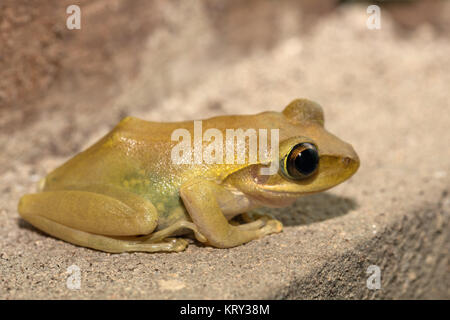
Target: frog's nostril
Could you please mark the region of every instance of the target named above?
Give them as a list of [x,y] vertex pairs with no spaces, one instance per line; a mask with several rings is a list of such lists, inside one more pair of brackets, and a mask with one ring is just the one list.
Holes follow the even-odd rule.
[[344,157],[342,160],[343,163],[345,167],[347,167],[351,164],[352,160],[352,159],[348,157]]

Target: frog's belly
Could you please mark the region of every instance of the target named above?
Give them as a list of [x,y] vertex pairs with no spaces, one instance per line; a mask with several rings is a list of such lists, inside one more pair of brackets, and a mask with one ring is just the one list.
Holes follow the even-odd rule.
[[[170,200],[172,201],[160,202],[152,200],[158,212],[158,225],[155,231],[161,230],[166,228],[181,220],[192,221],[189,214],[183,204],[181,198],[175,197]],[[231,220],[235,216],[256,208],[258,205],[239,192],[234,194],[232,201],[225,201],[221,199],[216,199],[222,212],[227,220]],[[192,232],[187,229],[183,229],[173,235],[180,235]]]
[[167,203],[163,204],[159,203],[154,204],[158,212],[158,223],[157,227],[155,231],[161,230],[166,228],[181,220],[191,221],[189,214],[180,200],[176,203]]

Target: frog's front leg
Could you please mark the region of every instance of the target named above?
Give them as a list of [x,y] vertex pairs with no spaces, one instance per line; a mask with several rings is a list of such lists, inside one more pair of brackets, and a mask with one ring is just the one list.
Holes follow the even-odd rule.
[[103,185],[84,186],[81,191],[76,189],[64,190],[52,190],[26,195],[20,199],[18,211],[23,218],[39,229],[53,236],[74,244],[108,252],[143,251],[147,252],[170,251],[182,251],[187,245],[187,241],[181,238],[173,239],[160,239],[156,242],[142,242],[130,236],[152,233],[157,224],[158,214],[151,202],[140,196],[119,188]]
[[208,243],[216,247],[223,248],[233,247],[264,236],[273,233],[281,232],[282,228],[282,224],[278,220],[272,219],[261,219],[245,224],[236,226],[229,223],[222,212],[218,200],[222,197],[232,197],[231,193],[222,186],[212,181],[204,180],[199,179],[185,184],[180,188],[180,194],[184,204],[193,222],[198,228],[200,233],[206,238]]

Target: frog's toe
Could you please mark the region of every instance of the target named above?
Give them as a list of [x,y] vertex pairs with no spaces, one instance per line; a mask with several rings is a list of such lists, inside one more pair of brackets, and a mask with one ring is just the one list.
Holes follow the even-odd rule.
[[271,219],[269,220],[268,220],[265,226],[260,229],[262,235],[266,235],[274,233],[278,233],[282,231],[283,227],[282,223],[279,221],[275,219]]
[[137,242],[135,241],[126,243],[126,248],[122,251],[137,252],[178,252],[182,251],[186,248],[188,244],[187,240],[180,238],[167,238],[162,241],[155,243]]
[[163,241],[166,243],[170,244],[171,248],[170,252],[171,251],[179,252],[185,250],[188,245],[188,241],[186,239],[182,238],[167,238]]
[[238,229],[244,231],[256,231],[260,237],[270,234],[274,233],[278,233],[282,231],[283,226],[281,222],[266,215],[261,215],[260,218],[251,222],[243,224],[237,226]]
[[[273,233],[281,231],[282,227],[281,223],[268,214],[263,214],[255,212],[247,213],[242,214],[242,220],[246,222],[246,223],[238,225],[239,229],[244,230],[256,230],[261,229],[265,226],[269,225],[265,230],[276,230],[268,233]],[[278,224],[274,224],[273,220],[278,222]],[[281,230],[279,226],[279,225],[281,225]]]

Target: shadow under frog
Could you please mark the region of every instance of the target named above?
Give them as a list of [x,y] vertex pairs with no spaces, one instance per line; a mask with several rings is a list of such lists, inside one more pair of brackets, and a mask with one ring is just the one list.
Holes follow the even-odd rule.
[[270,208],[262,208],[257,211],[260,213],[273,215],[282,222],[284,226],[292,226],[307,225],[324,221],[330,219],[336,218],[347,214],[351,211],[358,208],[356,201],[351,198],[336,195],[326,192],[303,197],[298,199],[290,207],[276,209]]

